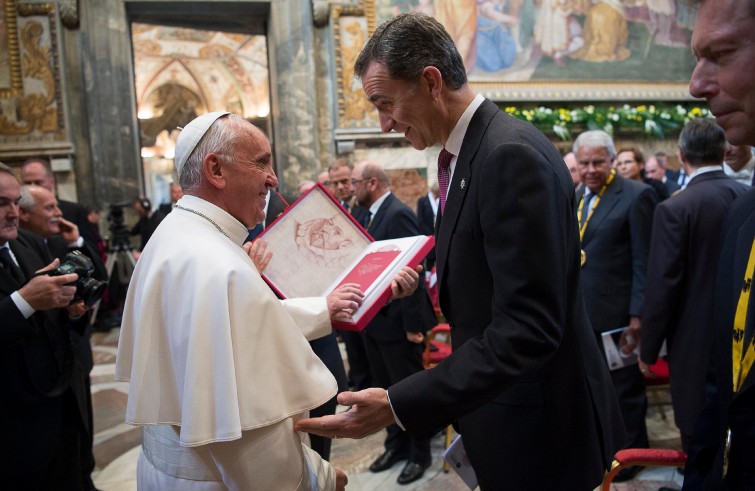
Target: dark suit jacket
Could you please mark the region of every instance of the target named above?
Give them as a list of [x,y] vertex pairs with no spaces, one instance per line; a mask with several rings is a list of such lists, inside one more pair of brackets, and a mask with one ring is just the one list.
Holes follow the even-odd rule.
[[[685,471],[684,490],[755,490],[755,425],[752,418],[755,413],[755,370],[750,371],[739,392],[734,394],[732,388],[732,338],[734,318],[755,231],[755,190],[750,190],[737,199],[732,205],[723,226],[723,239],[715,282],[713,335],[713,357],[711,365],[711,383],[706,390],[706,401],[698,419]],[[727,427],[732,430],[732,443],[727,481],[722,480],[723,451]],[[747,316],[746,340],[752,338],[755,322],[755,302],[750,298]]]
[[[429,197],[426,195],[419,198],[417,204],[417,216],[418,220],[419,234],[426,235],[433,235],[434,233],[436,217],[435,217]],[[433,248],[428,254],[426,258],[426,268],[429,272],[435,264],[436,258],[435,248]]]
[[584,233],[582,247],[588,257],[582,270],[581,279],[589,318],[595,332],[603,332],[627,326],[630,316],[640,316],[644,298],[645,282],[653,212],[657,199],[653,189],[642,183],[624,179],[617,174],[593,212]]
[[[615,392],[585,312],[580,285],[579,243],[574,185],[562,158],[547,138],[530,125],[502,113],[494,103],[486,100],[473,116],[465,136],[451,182],[445,210],[438,227],[436,250],[440,305],[452,328],[453,353],[436,367],[414,375],[389,388],[390,400],[399,420],[411,434],[429,436],[457,418],[466,450],[485,489],[499,489],[502,482],[514,489],[594,489],[625,437]],[[549,472],[543,472],[542,462],[548,462]]]
[[267,227],[280,216],[291,202],[284,197],[281,197],[274,189],[270,194],[270,199],[268,204],[265,222],[265,227]]
[[[378,312],[374,319],[369,323],[364,332],[378,340],[406,340],[406,332],[425,332],[436,325],[435,314],[424,286],[424,282],[420,280],[420,287],[409,297],[392,301]],[[373,219],[368,231],[375,240],[385,240],[419,235],[416,222],[416,218],[412,210],[393,195],[389,194],[379,208]]]
[[[0,385],[3,389],[4,403],[0,405],[0,418],[10,423],[5,426],[0,461],[3,479],[28,480],[29,489],[37,489],[47,476],[53,461],[60,457],[59,439],[65,425],[76,425],[78,421],[65,418],[69,414],[76,414],[72,391],[83,391],[82,380],[72,381],[71,374],[75,364],[65,323],[65,311],[61,309],[34,313],[29,319],[25,319],[9,296],[21,287],[0,273],[0,316],[3,320],[3,327],[0,331]],[[12,240],[9,244],[27,280],[46,264],[33,250],[19,240]],[[48,482],[49,490],[66,484]]]
[[642,314],[641,360],[649,364],[655,363],[663,341],[667,340],[668,355],[675,422],[684,434],[691,435],[705,396],[705,379],[711,352],[713,312],[712,298],[715,286],[713,279],[717,269],[721,243],[721,228],[730,204],[750,188],[726,176],[722,170],[698,175],[690,181],[685,191],[659,204],[655,209],[648,266],[646,294]]

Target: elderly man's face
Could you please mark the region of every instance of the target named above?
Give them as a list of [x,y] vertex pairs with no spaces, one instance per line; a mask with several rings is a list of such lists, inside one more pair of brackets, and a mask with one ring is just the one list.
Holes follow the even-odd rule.
[[20,186],[15,177],[6,172],[0,171],[0,245],[7,241],[16,239],[17,235],[19,216],[19,211],[18,202],[20,199]]
[[51,191],[54,191],[54,179],[47,173],[47,169],[42,163],[32,162],[22,167],[21,172],[21,179],[24,184],[29,185],[41,186]]
[[404,134],[415,149],[422,150],[440,141],[436,131],[433,115],[427,111],[435,104],[431,93],[423,79],[419,80],[417,85],[411,84],[405,81],[392,79],[385,66],[377,62],[372,62],[368,67],[362,79],[363,88],[369,100],[377,110],[382,131],[386,133],[393,131]]
[[692,48],[698,61],[691,78],[689,88],[692,96],[708,99],[710,111],[715,115],[717,123],[724,129],[727,140],[732,144],[755,144],[755,16],[749,10],[750,0],[706,0],[699,10],[691,42]]
[[591,192],[598,192],[607,180],[611,170],[611,159],[608,149],[604,147],[594,147],[582,145],[577,152],[577,158],[581,180]]
[[272,166],[272,157],[270,145],[266,137],[256,128],[250,124],[244,136],[239,142],[231,158],[230,176],[227,182],[224,199],[228,212],[248,228],[252,228],[265,220],[265,208],[268,189],[278,187],[278,181]]
[[59,225],[62,214],[57,205],[57,201],[51,192],[45,188],[35,186],[31,192],[35,204],[30,211],[20,210],[20,219],[22,227],[45,238],[60,233]]

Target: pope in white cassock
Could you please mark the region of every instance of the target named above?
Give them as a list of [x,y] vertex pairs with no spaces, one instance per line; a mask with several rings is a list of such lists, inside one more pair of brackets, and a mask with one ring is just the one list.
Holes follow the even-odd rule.
[[[331,332],[330,319],[347,317],[361,305],[363,295],[356,285],[346,285],[325,298],[278,300],[262,279],[254,263],[255,249],[241,247],[249,229],[263,220],[267,189],[277,187],[269,142],[259,130],[239,116],[216,111],[199,117],[183,128],[176,146],[175,162],[184,196],[155,232],[141,256],[132,277],[126,301],[116,363],[115,380],[130,381],[126,423],[143,426],[143,446],[136,469],[139,490],[342,490],[348,480],[342,471],[334,469],[307,446],[308,438],[293,429],[294,422],[333,397],[337,389],[335,380],[306,342]],[[394,298],[405,296],[416,288],[417,274],[405,267],[392,284]]]

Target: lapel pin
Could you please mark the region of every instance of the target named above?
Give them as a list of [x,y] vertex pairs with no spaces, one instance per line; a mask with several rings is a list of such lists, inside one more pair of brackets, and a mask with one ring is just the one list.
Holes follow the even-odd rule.
[[460,188],[463,190],[465,188],[466,184],[466,179],[464,178],[463,177],[460,183]]

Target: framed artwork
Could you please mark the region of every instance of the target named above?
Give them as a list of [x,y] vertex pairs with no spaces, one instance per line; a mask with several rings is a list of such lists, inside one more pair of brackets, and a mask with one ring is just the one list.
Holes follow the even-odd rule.
[[286,298],[320,296],[373,239],[368,234],[319,182],[283,212],[260,236],[269,243],[275,252],[263,276],[280,297]]
[[18,94],[22,89],[22,81],[15,9],[15,0],[0,0],[0,98],[7,98]]
[[336,27],[337,65],[342,76],[339,98],[344,126],[354,128],[376,126],[375,118],[354,95],[360,83],[353,80],[353,61],[375,27],[395,15],[411,11],[423,12],[439,20],[453,38],[464,61],[471,84],[479,92],[492,100],[500,102],[594,101],[690,101],[687,85],[696,62],[689,45],[697,10],[693,0],[364,0],[361,16],[343,13]]

